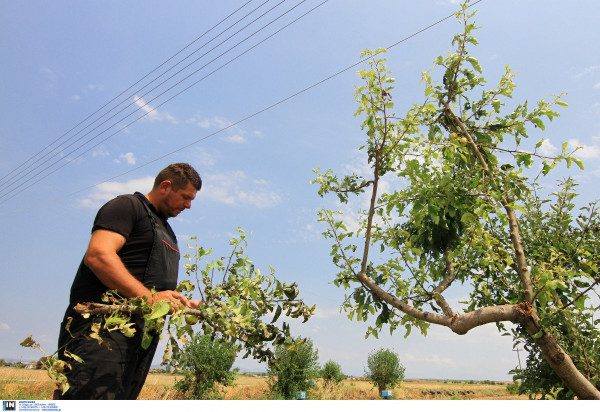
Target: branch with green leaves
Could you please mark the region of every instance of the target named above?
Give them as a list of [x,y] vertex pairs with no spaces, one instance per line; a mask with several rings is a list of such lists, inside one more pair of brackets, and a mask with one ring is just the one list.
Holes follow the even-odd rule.
[[[137,333],[143,334],[141,346],[146,348],[166,329],[167,343],[163,357],[163,364],[178,369],[182,358],[182,348],[198,333],[216,337],[233,344],[244,353],[244,358],[250,356],[275,368],[276,362],[272,348],[278,345],[294,346],[300,344],[291,339],[289,319],[299,319],[305,322],[315,313],[315,305],[308,307],[299,296],[298,284],[281,282],[275,276],[273,267],[267,275],[256,269],[244,250],[247,246],[246,235],[243,230],[238,229],[238,236],[231,239],[232,252],[228,257],[204,262],[212,251],[195,245],[189,246],[193,253],[185,255],[189,263],[185,265],[187,279],[181,281],[176,290],[191,298],[197,289],[203,302],[195,309],[183,307],[175,311],[167,301],[160,301],[150,304],[146,298],[126,299],[111,291],[105,295],[102,303],[80,303],[74,309],[86,318],[93,315],[102,317],[102,322],[94,323],[88,335],[101,343],[104,332],[119,332],[130,338]],[[67,365],[51,356],[46,356],[49,360],[49,373],[64,391],[69,388],[63,373]],[[135,317],[144,318],[144,327],[140,331],[135,325]],[[26,340],[23,345],[40,349],[32,340]]]
[[[487,323],[495,323],[504,331],[503,322],[513,322],[516,340],[523,339],[542,352],[552,368],[580,398],[600,398],[594,384],[600,382],[600,370],[589,367],[600,357],[579,343],[575,349],[569,342],[589,342],[584,336],[600,336],[594,322],[595,309],[589,302],[589,295],[597,291],[599,240],[590,229],[598,226],[599,215],[592,205],[587,216],[572,220],[574,194],[568,181],[555,208],[551,199],[537,199],[537,180],[543,178],[559,164],[584,166],[563,143],[561,152],[551,156],[538,154],[545,140],[529,143],[530,129],[544,131],[544,121],[558,117],[555,107],[566,106],[559,95],[530,108],[526,102],[507,112],[506,107],[515,90],[514,75],[508,66],[495,87],[487,90],[482,67],[469,50],[478,43],[473,34],[476,28],[467,1],[456,15],[463,30],[452,39],[455,50],[434,60],[434,68],[423,73],[426,101],[412,106],[404,117],[394,115],[391,94],[394,82],[385,66],[382,50],[364,52],[372,56],[367,68],[358,72],[365,85],[356,88],[357,114],[364,117],[362,126],[367,138],[363,147],[370,170],[368,174],[338,177],[333,171],[315,172],[320,195],[335,194],[346,209],[354,205],[353,198],[368,208],[356,215],[352,232],[340,211],[320,210],[319,220],[328,224],[324,236],[332,241],[331,257],[339,270],[334,284],[350,290],[343,304],[349,318],[362,321],[375,316],[375,325],[366,332],[375,336],[384,327],[406,329],[406,337],[414,326],[425,334],[429,324],[443,325],[460,334]],[[444,294],[463,285],[470,285],[469,297],[460,310],[453,309]],[[529,171],[538,161],[540,171],[532,181]]]

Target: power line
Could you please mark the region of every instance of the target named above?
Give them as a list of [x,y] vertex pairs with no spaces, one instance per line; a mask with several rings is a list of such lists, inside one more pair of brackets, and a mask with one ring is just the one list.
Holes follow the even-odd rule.
[[[183,92],[221,69],[257,46],[283,29],[280,29],[259,43],[218,68],[170,98],[140,116],[88,149],[72,158],[62,165],[46,174],[41,176],[39,175],[44,173],[65,159],[61,157],[40,171],[33,177],[25,181],[25,186],[21,185],[21,189],[16,192],[10,190],[14,185],[22,180],[47,163],[50,159],[38,164],[35,168],[30,169],[27,173],[23,174],[17,179],[0,189],[0,193],[5,192],[0,196],[0,200],[12,194],[7,200],[0,202],[1,204],[17,195],[46,177],[62,168],[105,141],[157,109]],[[262,31],[307,1],[303,0],[242,40],[212,60],[174,84],[158,95],[151,100],[138,107],[103,130],[91,138],[85,141],[74,149],[64,155],[67,158],[120,123],[144,108],[149,106],[152,102],[179,85],[206,67]],[[127,106],[63,149],[64,150],[69,148],[131,106],[142,98],[138,98],[135,102]],[[231,38],[281,4],[286,0],[283,0],[263,14],[214,47],[211,51]],[[184,68],[155,87],[151,91],[156,89],[166,82],[185,69]],[[37,177],[34,183],[28,185],[26,184]],[[148,92],[141,97],[147,96]],[[307,13],[300,17],[304,17]],[[316,7],[309,11],[316,9]]]
[[[162,63],[112,99],[73,127],[33,155],[7,174],[0,178],[0,183],[2,183],[6,178],[15,173],[20,169],[26,167],[32,159],[36,158],[38,155],[51,147],[74,130],[83,124],[128,91],[144,80],[191,46],[213,30],[231,17],[236,13],[254,0],[250,0],[224,18],[215,25],[206,31],[201,35],[188,44]],[[264,4],[270,0],[266,0]],[[179,64],[180,60],[175,66]],[[112,108],[109,112],[113,110]],[[104,116],[103,114],[100,118]]]
[[[79,146],[64,155],[66,157],[74,155],[70,160],[45,174],[43,174],[63,160],[63,158],[58,159],[53,163],[43,169],[34,176],[26,181],[17,191],[8,191],[7,189],[15,183],[1,189],[0,192],[4,191],[4,194],[0,196],[0,205],[6,202],[72,162],[126,128],[141,119],[147,116],[171,100],[207,78],[255,48],[313,11],[327,2],[328,0],[322,2],[257,43],[240,54],[193,83],[153,108],[98,142],[95,145],[76,155],[74,153],[112,128],[117,124],[123,121],[145,107],[207,66],[245,42],[307,1],[303,0],[242,40],[206,64],[164,91],[142,106],[139,107]],[[26,184],[33,180],[32,184]]]
[[[267,0],[254,9],[223,31],[196,50],[174,65],[157,77],[156,77],[151,81],[119,103],[114,107],[92,122],[65,141],[63,145],[71,140],[84,130],[88,128],[117,107],[135,95],[153,82],[200,50],[205,46],[224,33],[229,30],[241,21],[270,1],[271,0]],[[41,161],[53,152],[49,152],[41,158],[36,160],[38,163],[35,167],[31,167],[28,171],[22,172],[20,176],[15,177],[9,184],[5,183],[0,191],[0,192],[8,192],[11,187],[33,173],[53,158],[59,157],[59,161],[54,163],[49,166],[50,167],[59,162],[63,158],[60,158],[60,153],[56,153],[48,159],[42,162]],[[134,101],[95,127],[76,140],[65,147],[57,147],[62,151],[66,150],[90,134],[125,110],[129,107],[137,103]],[[143,106],[138,108],[123,118],[120,119],[109,127],[103,130],[100,134],[94,137],[97,137],[116,125],[117,124],[133,114],[137,111],[143,109]],[[274,7],[254,20],[249,24],[237,31],[234,35],[238,33],[253,23],[273,9],[287,0],[283,0]],[[221,21],[195,40],[192,44],[219,25],[234,14],[234,12]],[[111,102],[115,100],[141,81],[140,80],[117,96],[118,97],[112,99]],[[195,62],[200,59],[196,59],[193,63],[188,64],[185,68],[177,72],[176,75]],[[212,48],[209,52],[214,50],[219,46],[224,43],[224,41]],[[151,72],[150,74],[154,72],[165,64],[165,62]],[[175,76],[171,76],[167,80],[160,83],[158,87]],[[174,56],[178,55],[184,50],[190,46],[188,45]],[[157,88],[155,86],[151,91],[144,94],[143,97]],[[82,147],[83,145],[79,145],[75,151]],[[228,37],[225,41],[233,37],[233,35]],[[106,107],[110,102],[102,106]],[[95,113],[97,113],[102,109],[98,109]],[[87,140],[84,144],[86,144],[91,140]],[[63,137],[69,133],[68,132],[61,137]],[[1,198],[6,196],[6,194],[0,197]],[[241,9],[239,7],[236,12]],[[171,60],[173,57],[167,60],[167,61]],[[47,167],[42,172],[48,169]],[[206,55],[207,53],[201,56],[201,57]],[[80,122],[79,125],[83,123],[84,122]],[[71,131],[75,129],[76,125]],[[74,153],[72,151],[68,154]],[[248,1],[244,6],[249,3]],[[148,77],[147,74],[144,78]],[[89,119],[92,116],[88,116]]]
[[[205,136],[158,157],[152,160],[92,185],[59,197],[49,201],[41,202],[27,209],[30,209],[48,203],[60,200],[88,190],[126,175],[188,148],[259,115],[304,93],[362,64],[371,59],[371,55],[358,61],[330,75],[323,79],[304,88],[299,91],[288,96],[245,117],[231,124]],[[420,34],[430,29],[455,16],[455,12],[433,23],[390,45],[386,49],[391,49]],[[284,27],[227,63],[225,65],[238,58],[288,26],[328,1],[326,0],[321,3]],[[467,7],[469,8],[483,1],[484,0],[478,0]],[[186,90],[187,88],[170,98],[172,99]],[[10,198],[1,202],[0,205],[6,202]],[[4,215],[11,213],[9,212],[1,214]],[[382,52],[373,54],[376,56]],[[187,87],[192,87],[195,83]],[[161,104],[167,103],[168,100]],[[36,183],[36,181],[28,187]],[[18,209],[21,211],[25,209]]]

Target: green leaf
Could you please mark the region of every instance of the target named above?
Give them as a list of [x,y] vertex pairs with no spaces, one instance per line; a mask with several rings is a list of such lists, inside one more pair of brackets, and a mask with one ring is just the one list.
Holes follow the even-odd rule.
[[153,336],[149,334],[144,334],[141,345],[143,349],[149,349],[151,342],[152,344]]
[[523,213],[524,214],[528,214],[528,211],[526,209],[519,205],[513,203],[509,206]]
[[29,335],[25,340],[20,343],[20,346],[27,347],[31,347],[36,348],[40,346],[38,345],[36,341],[32,339],[32,335]]
[[150,320],[155,319],[166,316],[170,311],[171,309],[171,305],[167,301],[161,300],[160,301],[153,305],[153,309],[151,313],[149,314],[144,315],[144,318]]
[[472,56],[468,56],[466,59],[473,67],[477,72],[481,73],[482,71],[482,69],[478,61],[479,60]]
[[73,353],[68,351],[69,350],[64,350],[64,355],[74,360],[79,363],[83,363],[84,361],[82,358],[77,355]]
[[494,99],[492,102],[492,104],[496,113],[499,113],[500,111],[501,105],[501,101],[498,99]]
[[583,161],[577,158],[571,158],[574,163],[576,163],[578,167],[582,170],[584,170],[584,165]]
[[534,125],[542,130],[545,130],[545,127],[541,119],[539,118],[534,118],[530,120],[534,123]]
[[275,323],[279,318],[282,312],[282,308],[281,306],[277,306],[277,308],[275,314],[271,323]]

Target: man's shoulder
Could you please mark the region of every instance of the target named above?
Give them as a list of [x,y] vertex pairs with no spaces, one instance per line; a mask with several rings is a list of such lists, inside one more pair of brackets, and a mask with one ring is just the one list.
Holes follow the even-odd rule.
[[143,204],[142,204],[144,196],[137,192],[134,194],[123,194],[116,197],[110,200],[103,205],[100,210],[104,209],[121,208],[136,209],[143,210]]
[[120,195],[104,204],[97,213],[92,231],[99,229],[106,229],[115,231],[122,234],[130,232],[136,224],[144,218],[147,214],[142,203],[143,200],[136,195]]

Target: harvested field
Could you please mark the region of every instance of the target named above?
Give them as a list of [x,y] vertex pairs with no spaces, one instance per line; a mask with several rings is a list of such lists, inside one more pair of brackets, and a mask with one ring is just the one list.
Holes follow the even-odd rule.
[[[527,399],[526,396],[511,395],[506,389],[507,382],[488,382],[429,380],[419,380],[407,379],[400,387],[393,390],[393,398],[398,400],[449,399],[471,399],[486,400]],[[27,399],[36,400],[51,399],[52,395],[53,384],[45,371],[0,367],[0,398],[5,399],[11,399],[22,400]],[[338,387],[330,389],[323,388],[318,382],[314,389],[307,393],[307,399],[338,400],[371,400],[380,399],[377,391],[367,382],[359,380],[345,380]],[[240,374],[239,373],[233,387],[224,388],[224,399],[235,400],[252,400],[269,399],[267,378]],[[175,394],[172,388],[178,377],[174,375],[150,373],[139,399],[154,400],[164,400],[175,399]]]

